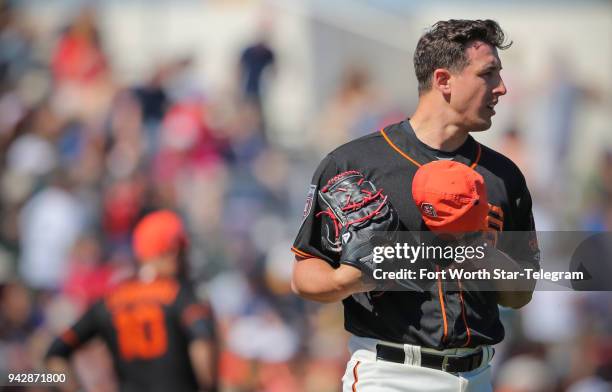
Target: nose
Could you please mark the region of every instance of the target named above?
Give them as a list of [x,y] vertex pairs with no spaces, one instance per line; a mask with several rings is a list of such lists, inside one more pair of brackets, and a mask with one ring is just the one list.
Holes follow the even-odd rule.
[[507,89],[505,84],[502,78],[500,76],[499,81],[499,83],[498,84],[493,91],[493,95],[494,94],[497,96],[502,96],[506,94],[507,93]]

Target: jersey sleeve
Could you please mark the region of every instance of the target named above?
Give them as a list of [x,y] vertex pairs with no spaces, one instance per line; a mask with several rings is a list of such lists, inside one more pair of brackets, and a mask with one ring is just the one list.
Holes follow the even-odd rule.
[[521,174],[517,191],[510,199],[512,215],[512,226],[508,229],[512,230],[505,235],[506,239],[502,244],[503,248],[501,249],[522,266],[536,269],[540,269],[540,252],[532,209],[532,199],[523,176]]
[[339,253],[334,251],[329,245],[324,243],[331,234],[332,229],[325,224],[319,213],[322,211],[318,194],[321,188],[325,186],[329,179],[333,177],[340,172],[335,162],[332,157],[329,155],[322,160],[315,172],[310,183],[303,212],[302,221],[297,235],[291,249],[297,259],[310,258],[314,257],[324,260],[335,267],[339,265]]
[[99,314],[104,311],[104,305],[102,301],[98,301],[87,310],[75,324],[65,331],[53,341],[46,355],[47,358],[54,356],[58,356],[66,358],[70,357],[71,353],[99,333]]
[[197,298],[191,289],[182,288],[181,293],[177,299],[176,305],[180,324],[183,331],[189,342],[196,339],[215,340],[216,331],[214,318],[212,308],[209,302],[200,300]]

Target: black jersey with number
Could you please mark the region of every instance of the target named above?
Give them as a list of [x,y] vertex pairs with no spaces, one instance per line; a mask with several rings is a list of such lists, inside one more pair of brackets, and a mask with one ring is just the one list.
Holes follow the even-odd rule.
[[[423,227],[421,215],[412,198],[412,179],[419,166],[437,159],[452,159],[472,167],[483,176],[486,184],[489,207],[488,225],[491,230],[523,232],[524,244],[510,246],[500,242],[497,247],[522,265],[539,269],[539,254],[531,208],[532,202],[523,175],[512,161],[500,154],[480,144],[470,136],[462,146],[453,152],[444,152],[430,148],[417,138],[408,119],[343,145],[326,156],[314,174],[308,195],[302,223],[292,249],[298,259],[312,257],[323,259],[335,267],[339,266],[339,254],[322,245],[323,222],[318,213],[317,192],[335,175],[348,170],[358,170],[378,188],[382,188],[397,211],[404,231],[422,231]],[[504,338],[504,329],[499,319],[496,292],[488,291],[448,288],[443,281],[424,292],[390,291],[382,293],[357,294],[344,299],[345,328],[355,335],[440,349],[495,344]]]
[[47,355],[69,357],[72,351],[95,336],[100,336],[109,348],[112,355],[121,391],[197,391],[198,387],[195,375],[189,358],[188,345],[194,339],[213,340],[215,332],[214,322],[209,304],[198,300],[188,284],[172,279],[161,279],[148,283],[136,280],[123,283],[107,296],[93,305],[76,323],[53,342]]

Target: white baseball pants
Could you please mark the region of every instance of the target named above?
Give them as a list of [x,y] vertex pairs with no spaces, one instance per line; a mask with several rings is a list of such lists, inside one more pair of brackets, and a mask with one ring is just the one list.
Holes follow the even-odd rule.
[[[376,343],[384,343],[374,339],[352,336],[349,342],[349,348],[351,356],[342,380],[343,384],[343,392],[492,392],[490,362],[494,350],[489,346],[483,346],[484,357],[480,366],[472,371],[455,374],[419,366],[421,348],[417,346],[396,344],[387,342],[383,344],[396,346],[404,349],[406,359],[404,364],[380,360],[376,359]],[[476,349],[451,349],[440,352],[444,354],[468,354]]]

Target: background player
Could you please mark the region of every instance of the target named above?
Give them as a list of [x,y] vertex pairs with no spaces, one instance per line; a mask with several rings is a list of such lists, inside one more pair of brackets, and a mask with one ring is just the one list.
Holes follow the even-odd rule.
[[164,210],[151,213],[143,218],[134,230],[133,245],[135,254],[140,264],[138,277],[121,284],[102,300],[94,304],[76,323],[53,342],[47,354],[47,364],[51,370],[66,371],[68,358],[84,343],[99,335],[110,348],[121,391],[193,391],[200,390],[213,391],[217,389],[217,349],[215,341],[215,328],[210,306],[196,298],[184,275],[186,239],[182,223],[175,213]]

